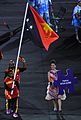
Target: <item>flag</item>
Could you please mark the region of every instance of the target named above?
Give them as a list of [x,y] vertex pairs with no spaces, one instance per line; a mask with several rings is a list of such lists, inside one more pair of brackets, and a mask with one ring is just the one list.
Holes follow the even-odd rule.
[[25,27],[24,38],[26,38],[26,37],[32,40],[37,46],[42,47],[44,47],[47,51],[49,47],[52,42],[56,41],[59,37],[52,29],[44,20],[42,17],[41,19],[41,17],[32,6],[28,6],[28,9],[26,19]]

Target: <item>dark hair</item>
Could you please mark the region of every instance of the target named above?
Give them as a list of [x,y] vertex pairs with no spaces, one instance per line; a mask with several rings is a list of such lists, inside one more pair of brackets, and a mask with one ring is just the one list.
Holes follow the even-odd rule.
[[54,63],[52,64],[56,64],[56,61],[55,60],[51,60],[50,63],[50,64]]

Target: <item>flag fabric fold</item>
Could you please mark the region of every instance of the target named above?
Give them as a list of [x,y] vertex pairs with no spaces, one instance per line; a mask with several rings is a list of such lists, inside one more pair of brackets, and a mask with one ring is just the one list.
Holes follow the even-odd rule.
[[26,17],[25,32],[24,37],[26,37],[32,40],[37,46],[42,47],[44,47],[47,51],[49,47],[52,42],[56,41],[59,37],[52,29],[44,20],[42,17],[41,19],[41,17],[32,6],[28,6],[27,17]]

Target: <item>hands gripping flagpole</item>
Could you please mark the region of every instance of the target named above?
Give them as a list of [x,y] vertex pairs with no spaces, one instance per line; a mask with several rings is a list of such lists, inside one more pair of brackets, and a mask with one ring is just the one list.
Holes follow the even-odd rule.
[[[17,69],[19,60],[19,56],[20,54],[21,48],[23,37],[25,25],[26,19],[28,8],[28,4],[27,2],[26,7],[25,13],[24,17],[22,29],[20,40],[18,52],[16,63],[15,71],[14,75],[14,79],[15,81]],[[14,80],[12,86],[11,96],[13,94],[13,90],[15,82]]]

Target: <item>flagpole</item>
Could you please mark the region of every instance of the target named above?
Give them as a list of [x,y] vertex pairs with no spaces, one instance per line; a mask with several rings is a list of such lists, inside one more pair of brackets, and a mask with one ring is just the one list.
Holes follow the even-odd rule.
[[[15,71],[14,76],[14,80],[15,80],[16,76],[17,69],[19,60],[19,56],[20,54],[21,48],[23,37],[25,25],[26,18],[28,9],[28,3],[27,1],[26,8],[24,18],[23,23],[21,35],[20,40],[18,52],[16,63]],[[14,81],[13,81],[11,94],[13,94],[13,90],[15,82],[16,81]]]

